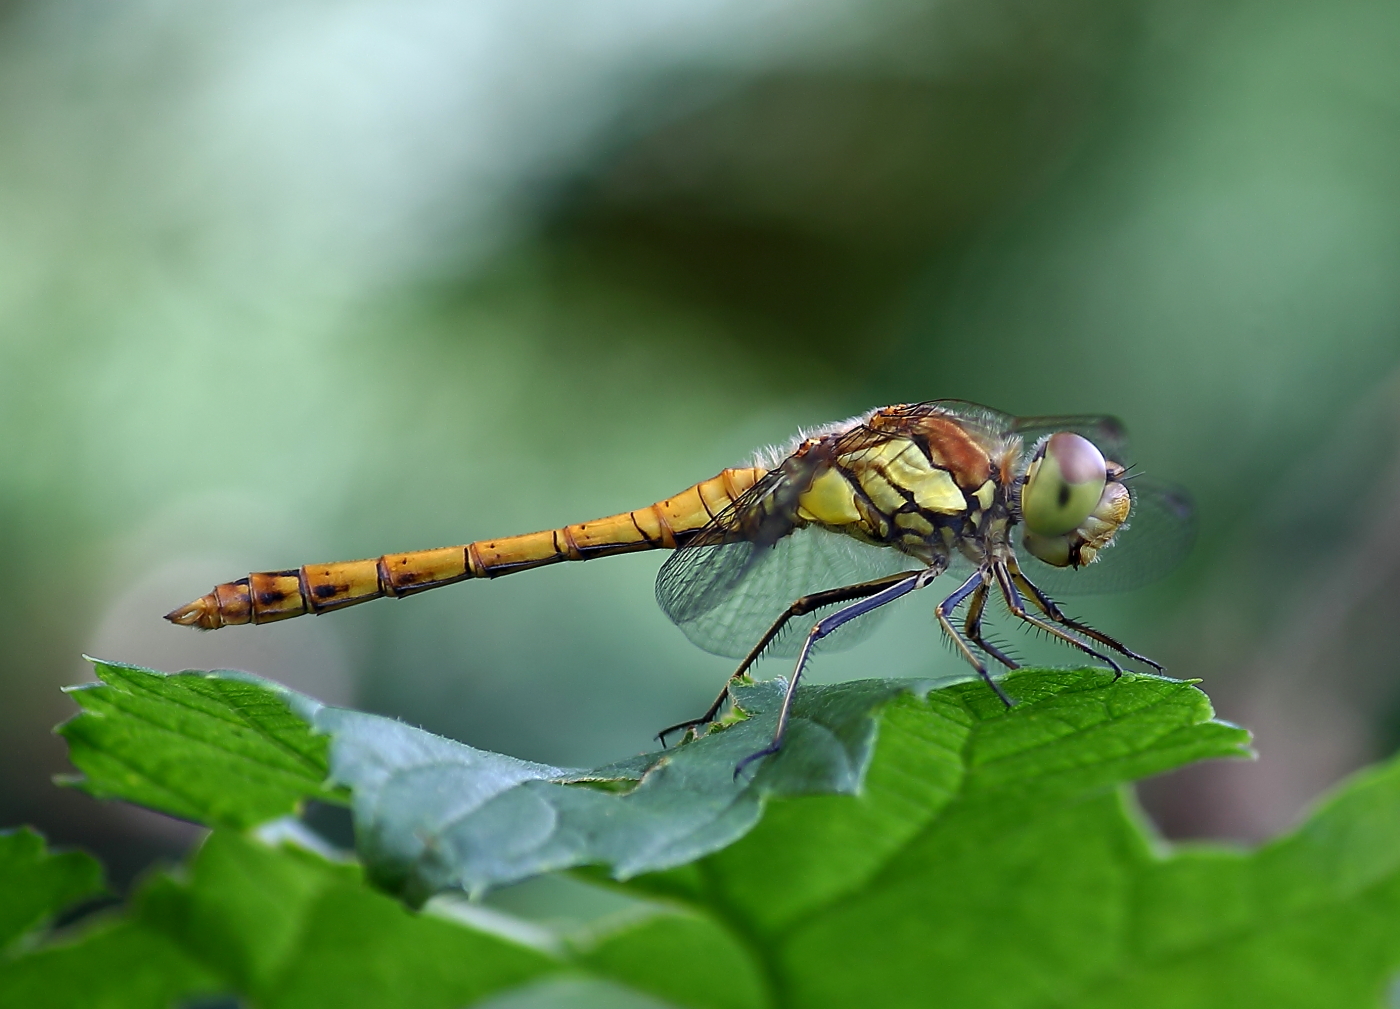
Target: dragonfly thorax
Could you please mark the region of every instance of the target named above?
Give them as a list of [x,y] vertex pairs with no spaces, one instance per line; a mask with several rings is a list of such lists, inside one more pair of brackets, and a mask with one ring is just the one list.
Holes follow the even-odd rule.
[[804,442],[780,465],[796,492],[794,518],[798,524],[815,524],[876,545],[891,547],[932,567],[944,567],[955,552],[977,562],[1001,549],[1014,519],[1008,493],[1008,479],[1015,476],[1014,458],[1019,454],[1020,440],[994,438],[937,413],[912,416],[893,407],[858,420],[867,436],[852,443],[851,430],[837,431]]

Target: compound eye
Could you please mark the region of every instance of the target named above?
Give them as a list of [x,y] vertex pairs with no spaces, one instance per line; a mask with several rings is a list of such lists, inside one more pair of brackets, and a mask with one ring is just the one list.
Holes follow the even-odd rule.
[[1022,517],[1028,530],[1041,536],[1061,536],[1079,527],[1090,515],[1098,504],[1106,483],[1107,467],[1104,457],[1094,445],[1082,436],[1068,432],[1058,432],[1048,439],[1039,458],[1033,461],[1027,472],[1021,495]]
[[1023,536],[1023,544],[1030,553],[1042,561],[1055,567],[1063,568],[1071,565],[1070,537],[1066,535],[1049,537],[1040,536],[1030,531],[1026,531]]

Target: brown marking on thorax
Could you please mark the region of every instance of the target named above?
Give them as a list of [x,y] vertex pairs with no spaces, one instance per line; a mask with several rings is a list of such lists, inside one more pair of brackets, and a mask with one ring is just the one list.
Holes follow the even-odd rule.
[[917,420],[917,430],[926,442],[932,463],[947,470],[953,477],[958,486],[967,490],[975,490],[993,475],[993,465],[988,450],[961,425],[950,418],[938,416],[928,416]]

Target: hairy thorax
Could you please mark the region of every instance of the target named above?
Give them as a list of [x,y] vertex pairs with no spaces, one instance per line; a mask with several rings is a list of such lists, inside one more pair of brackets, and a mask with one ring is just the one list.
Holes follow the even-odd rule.
[[927,415],[911,426],[904,417],[897,429],[892,418],[879,411],[861,421],[880,438],[854,449],[839,450],[844,432],[835,432],[803,442],[783,464],[803,489],[797,499],[797,518],[875,544],[891,546],[929,566],[943,568],[954,553],[962,553],[976,564],[1005,550],[1012,520],[1007,489],[1015,482],[1014,461],[1019,455],[1020,440],[984,436],[944,417]]

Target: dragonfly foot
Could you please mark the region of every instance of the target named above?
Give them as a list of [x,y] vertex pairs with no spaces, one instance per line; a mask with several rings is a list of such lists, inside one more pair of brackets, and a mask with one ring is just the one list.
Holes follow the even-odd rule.
[[732,777],[736,782],[742,773],[748,766],[761,758],[775,754],[779,751],[781,743],[776,741],[767,747],[743,758],[736,766]]
[[655,737],[663,748],[667,748],[666,737],[679,730],[686,730],[686,735],[681,742],[688,741],[693,738],[698,738],[699,733],[696,731],[702,726],[709,724],[713,718],[689,720],[666,727],[658,732]]
[[978,671],[984,681],[993,691],[1002,702],[1007,709],[1011,709],[1016,703],[990,675],[984,667],[978,669]]

